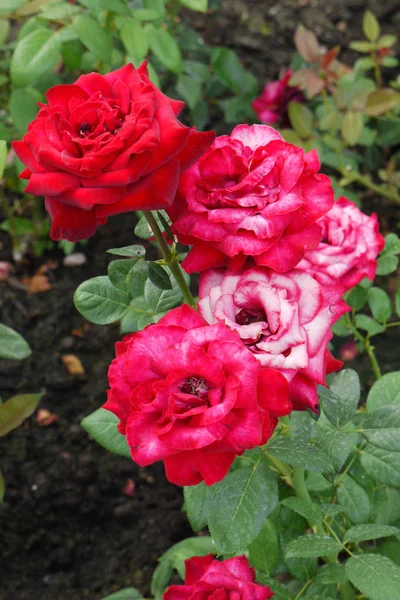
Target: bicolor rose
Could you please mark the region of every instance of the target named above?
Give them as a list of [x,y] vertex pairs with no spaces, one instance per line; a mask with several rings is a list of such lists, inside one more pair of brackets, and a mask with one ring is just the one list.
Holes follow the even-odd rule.
[[143,209],[159,209],[168,207],[175,196],[180,172],[198,159],[216,136],[211,132],[198,132],[182,124],[176,117],[182,108],[182,102],[168,98],[149,80],[146,63],[136,70],[131,63],[103,76],[97,73],[84,74],[73,84],[55,86],[46,92],[47,104],[41,104],[39,112],[21,141],[14,142],[13,147],[17,155],[27,167],[20,176],[29,180],[25,192],[45,197],[45,204],[52,220],[51,237],[56,240],[64,239],[76,241],[92,236],[98,225],[104,224],[110,215]]
[[318,221],[322,228],[322,240],[317,248],[308,250],[298,267],[310,273],[324,285],[331,285],[340,284],[346,291],[355,286],[365,277],[373,280],[376,274],[377,262],[377,256],[384,246],[384,239],[379,232],[379,224],[376,215],[367,216],[351,201],[341,196],[334,204],[331,210]]
[[181,176],[178,196],[170,210],[170,215],[179,239],[182,243],[194,246],[182,264],[188,273],[228,264],[230,268],[239,269],[250,256],[257,264],[272,267],[275,271],[283,272],[292,269],[303,257],[305,249],[318,247],[321,237],[321,227],[314,222],[329,210],[333,203],[333,192],[329,178],[319,173],[320,164],[316,151],[305,153],[302,149],[284,141],[278,132],[270,127],[262,125],[238,125],[230,136],[220,136],[199,161]]
[[304,96],[297,86],[289,86],[289,81],[293,74],[293,70],[286,70],[280,80],[267,83],[264,88],[262,94],[252,102],[252,106],[257,115],[258,119],[265,124],[273,124],[281,120],[284,125],[288,124],[288,108],[289,102],[304,102]]
[[236,456],[267,441],[271,435],[279,417],[288,414],[291,408],[288,396],[288,383],[281,373],[273,369],[263,368],[242,342],[238,334],[222,324],[210,325],[192,308],[184,305],[171,311],[158,322],[137,333],[126,336],[116,347],[116,358],[110,366],[108,399],[104,407],[118,416],[120,420],[119,429],[126,437],[134,461],[143,467],[162,459],[168,480],[179,485],[195,485],[204,480],[208,486],[224,478]]
[[255,570],[249,566],[248,559],[243,555],[221,561],[216,560],[211,554],[203,557],[195,557],[185,560],[185,580],[184,585],[174,585],[169,587],[164,594],[163,600],[266,600],[275,595],[270,588],[255,582]]
[[278,369],[290,383],[291,399],[295,408],[310,408],[315,411],[318,404],[316,384],[324,384],[327,371],[339,369],[342,363],[333,360],[327,348],[332,335],[331,327],[349,308],[342,299],[343,288],[323,286],[310,275],[297,269],[281,274],[259,267],[240,273],[235,273],[220,269],[207,271],[201,274],[199,310],[208,323],[223,323],[239,334],[243,342],[263,366]]

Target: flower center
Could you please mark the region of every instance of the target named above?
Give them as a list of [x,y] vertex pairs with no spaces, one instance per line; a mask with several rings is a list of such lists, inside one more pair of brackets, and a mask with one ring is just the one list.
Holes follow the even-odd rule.
[[180,391],[187,394],[191,394],[196,396],[200,398],[206,398],[208,393],[208,387],[206,382],[204,378],[188,377],[179,387]]
[[258,322],[267,322],[266,315],[262,309],[247,309],[243,308],[236,314],[235,318],[235,322],[239,325],[247,325]]

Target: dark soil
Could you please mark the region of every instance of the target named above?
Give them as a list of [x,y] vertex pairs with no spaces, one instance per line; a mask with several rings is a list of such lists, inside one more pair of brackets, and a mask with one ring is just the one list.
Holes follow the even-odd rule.
[[[0,464],[7,486],[5,502],[0,508],[0,599],[5,600],[96,600],[123,587],[135,586],[148,596],[150,579],[159,556],[172,544],[192,533],[182,511],[182,490],[166,482],[161,465],[139,470],[129,459],[111,455],[96,444],[79,425],[81,419],[104,403],[108,368],[114,353],[113,343],[119,338],[118,328],[95,326],[87,323],[75,310],[72,298],[78,284],[87,278],[107,272],[105,249],[132,243],[133,216],[112,218],[82,249],[88,259],[85,266],[67,269],[61,266],[50,272],[51,291],[29,295],[7,283],[0,283],[0,321],[17,329],[30,343],[34,354],[22,363],[0,362],[0,393],[4,399],[21,392],[44,392],[40,406],[60,416],[58,421],[46,427],[39,425],[34,416],[1,441]],[[396,30],[400,24],[400,6],[398,1],[337,0],[333,2],[322,0],[224,0],[212,16],[190,15],[191,22],[210,44],[234,47],[262,84],[288,65],[293,52],[293,32],[299,22],[314,30],[327,47],[340,43],[344,49],[350,40],[359,38],[363,11],[368,7],[377,12],[386,31]],[[400,219],[399,209],[366,195],[364,209],[378,212],[385,232],[393,230]],[[390,334],[378,337],[378,352],[385,372],[397,369],[396,332],[391,329]],[[61,360],[63,354],[74,354],[82,360],[86,375],[78,377],[69,375]],[[358,358],[350,365],[363,374],[367,386],[373,382],[366,358]],[[9,260],[7,235],[0,236],[0,260]],[[134,497],[126,496],[122,490],[129,478],[136,484]]]

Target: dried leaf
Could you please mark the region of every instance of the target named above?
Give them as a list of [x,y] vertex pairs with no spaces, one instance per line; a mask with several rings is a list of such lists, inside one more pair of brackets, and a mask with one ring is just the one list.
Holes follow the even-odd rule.
[[319,61],[320,56],[321,52],[318,41],[314,33],[306,29],[301,25],[299,25],[296,30],[294,38],[295,44],[297,49],[299,53],[307,62],[311,63],[315,63]]
[[58,415],[52,413],[46,409],[39,409],[36,415],[36,419],[37,423],[41,426],[48,426],[55,422],[59,419]]
[[61,357],[61,360],[70,375],[85,375],[85,371],[81,361],[78,357],[72,354],[66,354]]
[[26,286],[29,293],[33,294],[42,292],[49,291],[52,287],[47,276],[42,274],[36,274],[30,278],[24,278],[22,281]]

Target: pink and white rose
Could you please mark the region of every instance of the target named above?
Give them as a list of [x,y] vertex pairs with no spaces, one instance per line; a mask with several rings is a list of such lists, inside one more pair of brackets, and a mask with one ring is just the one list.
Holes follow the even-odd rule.
[[284,141],[275,129],[262,125],[238,125],[230,135],[217,138],[209,150],[187,171],[180,176],[179,195],[168,210],[180,242],[193,246],[183,264],[187,272],[199,271],[228,264],[229,268],[239,270],[250,256],[257,264],[270,267],[279,272],[289,271],[300,261],[306,248],[317,248],[321,238],[321,227],[314,222],[333,206],[333,192],[329,178],[319,173],[320,165],[316,150],[306,153],[302,149]]
[[324,285],[331,285],[340,284],[346,291],[357,285],[365,277],[373,280],[376,273],[377,263],[376,258],[384,246],[384,239],[379,232],[379,225],[376,215],[367,216],[352,202],[344,197],[340,197],[334,204],[331,210],[318,220],[318,224],[322,226],[322,240],[317,248],[307,250],[303,260],[299,263],[298,268],[310,273]]
[[239,273],[218,269],[201,273],[199,311],[210,324],[221,322],[239,333],[242,340],[262,365],[279,370],[290,383],[291,400],[296,408],[316,408],[317,403],[316,384],[324,384],[327,371],[337,370],[342,364],[332,358],[327,348],[332,335],[331,327],[349,308],[342,299],[343,290],[340,286],[324,287],[309,274],[296,269],[282,275],[267,269],[258,267]]

